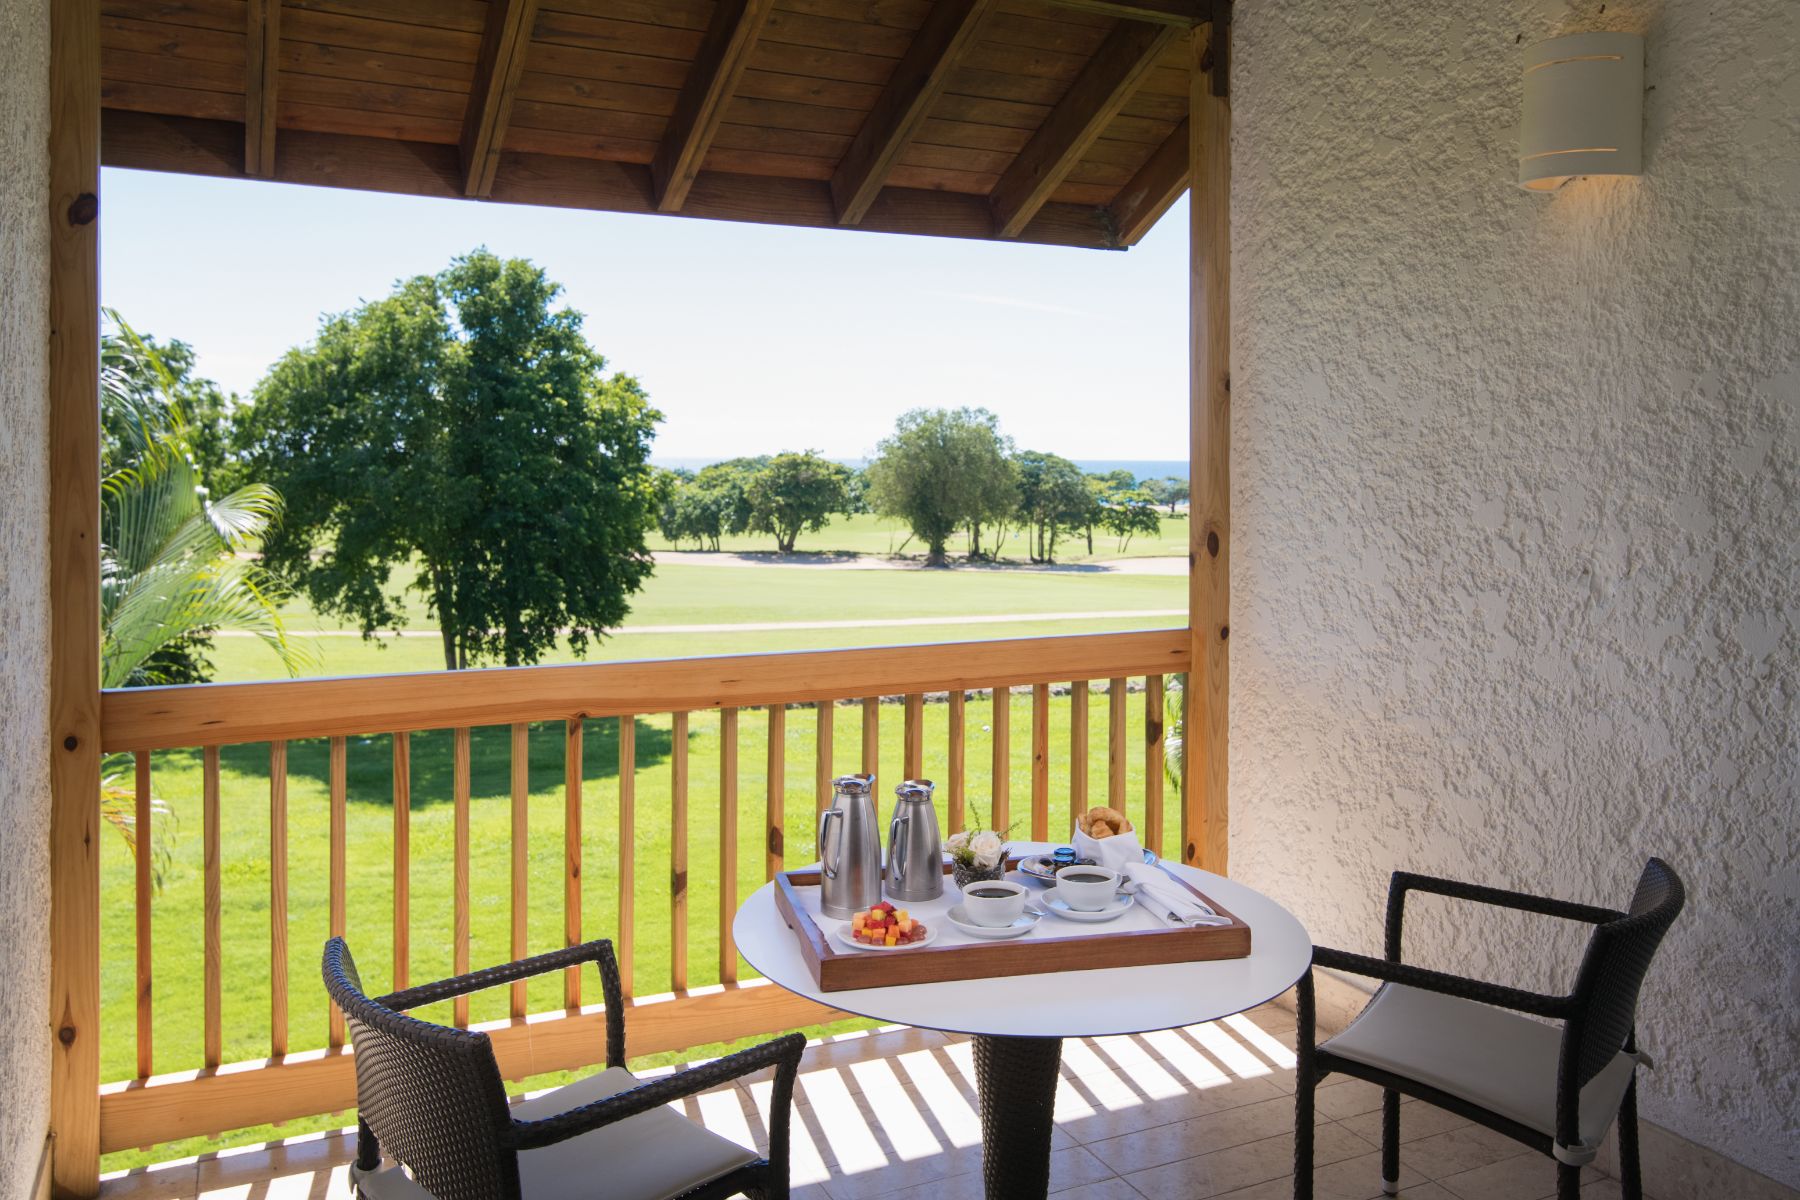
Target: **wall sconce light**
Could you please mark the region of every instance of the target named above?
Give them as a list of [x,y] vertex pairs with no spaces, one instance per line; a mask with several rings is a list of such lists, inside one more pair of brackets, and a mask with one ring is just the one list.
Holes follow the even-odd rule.
[[1569,35],[1537,43],[1526,51],[1523,112],[1519,153],[1519,185],[1532,191],[1552,191],[1576,175],[1636,175],[1641,173],[1644,41],[1639,34],[1606,32]]

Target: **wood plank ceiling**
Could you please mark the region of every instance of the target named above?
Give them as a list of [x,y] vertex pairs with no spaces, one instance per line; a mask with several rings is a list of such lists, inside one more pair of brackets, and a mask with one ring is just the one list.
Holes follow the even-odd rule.
[[1189,66],[1208,0],[102,0],[103,163],[114,166],[530,204],[1108,248],[1135,244],[1187,186]]

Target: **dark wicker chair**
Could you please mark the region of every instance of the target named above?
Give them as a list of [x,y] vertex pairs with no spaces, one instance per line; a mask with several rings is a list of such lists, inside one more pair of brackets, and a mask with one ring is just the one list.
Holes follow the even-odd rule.
[[[788,1194],[788,1134],[791,1098],[804,1040],[798,1033],[645,1083],[626,1070],[622,988],[611,944],[604,939],[372,999],[364,994],[350,951],[340,937],[326,943],[322,969],[328,993],[347,1018],[355,1049],[359,1115],[358,1152],[351,1179],[365,1200],[574,1200],[577,1196],[664,1200],[677,1196],[702,1200],[744,1193],[760,1200],[785,1200]],[[605,1001],[606,1070],[541,1096],[509,1106],[490,1039],[483,1033],[434,1025],[406,1015],[408,1009],[590,962],[597,965]],[[774,1072],[767,1155],[763,1158],[692,1123],[665,1104],[770,1067]],[[381,1167],[383,1151],[399,1165]]]
[[[1635,1012],[1641,983],[1659,944],[1685,902],[1683,883],[1667,863],[1651,858],[1626,912],[1401,872],[1392,875],[1387,912],[1385,960],[1315,947],[1314,965],[1384,980],[1381,989],[1345,1031],[1317,1047],[1313,984],[1310,971],[1298,985],[1295,1200],[1312,1200],[1314,1091],[1321,1077],[1337,1071],[1383,1087],[1382,1160],[1383,1191],[1398,1191],[1400,1093],[1419,1098],[1509,1136],[1557,1160],[1558,1200],[1578,1200],[1580,1168],[1594,1159],[1607,1129],[1617,1116],[1622,1187],[1627,1200],[1641,1200],[1634,1069],[1649,1059],[1635,1048]],[[1550,996],[1427,970],[1400,962],[1404,899],[1411,890],[1589,923],[1594,927],[1570,995]],[[1560,1029],[1520,1013],[1563,1023]]]

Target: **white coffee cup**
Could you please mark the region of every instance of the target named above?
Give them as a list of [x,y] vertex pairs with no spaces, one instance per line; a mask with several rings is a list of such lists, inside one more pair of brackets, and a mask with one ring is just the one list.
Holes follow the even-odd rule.
[[1060,899],[1071,909],[1085,911],[1100,911],[1115,904],[1120,877],[1117,872],[1098,866],[1077,865],[1065,868],[1057,874],[1056,891]]
[[962,888],[962,907],[970,923],[986,927],[1002,928],[1013,924],[1023,911],[1028,890],[1021,884],[1005,880],[975,880]]

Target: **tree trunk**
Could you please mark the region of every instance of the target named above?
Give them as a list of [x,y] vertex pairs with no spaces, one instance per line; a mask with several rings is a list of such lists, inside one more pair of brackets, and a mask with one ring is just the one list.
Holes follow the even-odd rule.
[[970,522],[970,558],[979,559],[981,555],[980,535],[982,530],[979,522]]
[[454,632],[440,614],[440,634],[442,639],[445,659],[446,670],[459,670],[457,640]]

